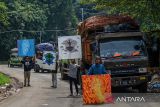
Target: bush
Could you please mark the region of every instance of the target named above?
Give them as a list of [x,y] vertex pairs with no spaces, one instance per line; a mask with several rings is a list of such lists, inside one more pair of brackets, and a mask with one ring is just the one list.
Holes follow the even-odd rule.
[[0,74],[0,85],[3,85],[7,83],[10,83],[10,78],[7,76],[1,73]]

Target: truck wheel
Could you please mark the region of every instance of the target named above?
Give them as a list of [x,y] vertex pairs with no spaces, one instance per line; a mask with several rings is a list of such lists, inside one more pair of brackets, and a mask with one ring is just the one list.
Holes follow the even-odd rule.
[[61,79],[63,80],[67,80],[68,77],[67,74],[66,74],[62,72],[61,73]]
[[146,93],[147,92],[148,84],[146,83],[142,83],[144,84],[139,85],[138,89],[139,91],[139,93]]
[[35,69],[35,72],[38,73],[40,71],[37,69]]
[[37,74],[40,70],[39,65],[35,65],[34,68],[34,70]]
[[11,69],[12,67],[14,66],[10,64],[11,65],[9,65]]
[[41,72],[44,73],[44,70],[42,68]]

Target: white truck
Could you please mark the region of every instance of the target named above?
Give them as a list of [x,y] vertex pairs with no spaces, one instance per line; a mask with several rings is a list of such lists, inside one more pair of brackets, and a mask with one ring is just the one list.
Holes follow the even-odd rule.
[[54,48],[52,44],[46,43],[40,43],[42,44],[38,44],[36,47],[36,51],[35,62],[34,71],[37,72],[41,72],[39,71],[43,72],[46,71],[51,72],[52,70],[56,70],[56,63],[57,55],[55,51],[54,52]]

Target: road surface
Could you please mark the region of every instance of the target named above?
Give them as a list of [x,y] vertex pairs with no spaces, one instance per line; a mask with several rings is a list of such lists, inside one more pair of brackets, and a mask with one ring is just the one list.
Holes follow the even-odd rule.
[[[31,87],[26,87],[21,90],[18,94],[12,96],[5,100],[1,102],[0,103],[0,107],[95,107],[93,106],[98,107],[159,107],[160,103],[156,102],[134,103],[116,102],[113,104],[94,105],[83,105],[81,97],[77,98],[70,98],[66,97],[69,95],[69,85],[67,81],[62,81],[60,78],[60,74],[58,74],[58,87],[55,89],[51,88],[51,74],[49,73],[34,73],[32,70],[31,79]],[[23,82],[23,69],[19,68],[8,68],[7,65],[0,65],[0,71],[2,71],[5,73],[17,78],[21,81]]]

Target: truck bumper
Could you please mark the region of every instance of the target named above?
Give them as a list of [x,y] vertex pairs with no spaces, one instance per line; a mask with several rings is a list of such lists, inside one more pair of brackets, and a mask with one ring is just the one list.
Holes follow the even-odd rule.
[[10,63],[10,65],[15,66],[22,66],[22,63]]
[[126,87],[137,86],[147,82],[150,81],[150,76],[148,75],[142,75],[140,76],[134,76],[120,77],[114,77],[111,79],[112,83],[111,82],[112,86],[113,87]]

